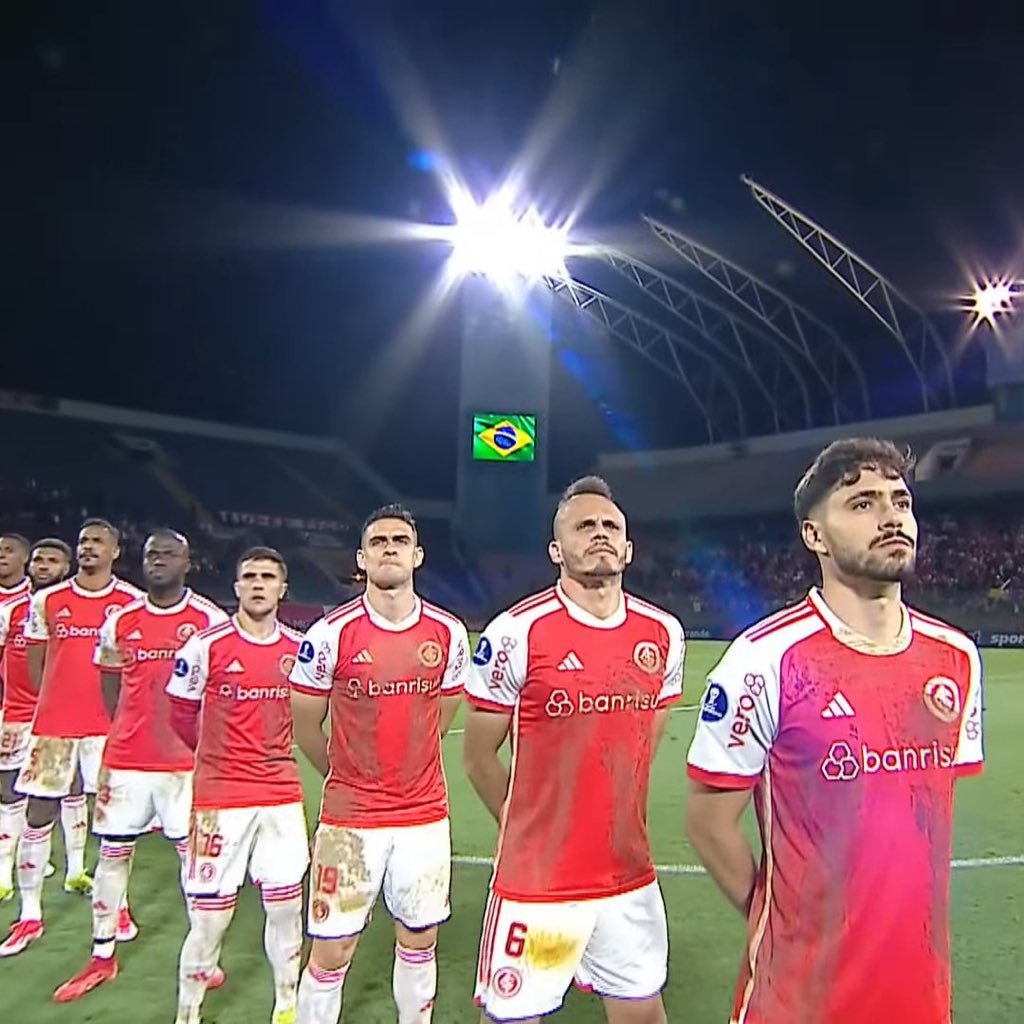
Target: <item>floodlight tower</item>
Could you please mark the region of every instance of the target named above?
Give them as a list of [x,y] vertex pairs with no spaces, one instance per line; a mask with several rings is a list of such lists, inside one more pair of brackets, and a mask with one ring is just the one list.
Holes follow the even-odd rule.
[[756,181],[745,175],[741,179],[748,187],[754,199],[804,248],[838,280],[883,324],[898,343],[915,376],[923,410],[942,408],[956,403],[951,364],[945,345],[925,313],[883,276],[825,229]]
[[501,193],[478,205],[465,197],[454,207],[457,217],[448,269],[458,286],[461,309],[461,341],[455,526],[460,536],[475,553],[537,554],[549,537],[547,518],[549,409],[553,294],[542,282],[547,274],[564,274],[564,232],[546,227],[536,210],[522,210]]

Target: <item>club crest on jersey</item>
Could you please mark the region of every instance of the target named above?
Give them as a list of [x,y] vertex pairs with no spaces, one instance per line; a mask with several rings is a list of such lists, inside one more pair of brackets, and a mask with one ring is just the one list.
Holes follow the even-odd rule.
[[279,668],[282,675],[287,679],[290,675],[296,662],[296,657],[291,654],[286,654],[280,659]]
[[633,661],[645,673],[653,675],[660,671],[663,665],[661,651],[657,645],[649,641],[641,641],[635,647],[633,653]]
[[946,677],[938,676],[930,679],[925,683],[923,694],[924,703],[929,712],[941,721],[948,724],[956,721],[961,712],[961,702],[959,690],[954,681]]
[[510,999],[517,995],[522,987],[522,977],[520,971],[513,967],[503,967],[494,973],[491,984],[496,995],[505,999]]
[[190,623],[183,623],[176,629],[176,636],[179,642],[184,643],[190,639],[198,631],[196,626]]
[[311,912],[314,922],[319,923],[326,921],[329,915],[329,906],[326,901],[318,898],[312,901]]
[[443,659],[443,651],[440,645],[434,641],[426,641],[418,647],[418,657],[422,665],[427,668],[435,668],[439,666]]

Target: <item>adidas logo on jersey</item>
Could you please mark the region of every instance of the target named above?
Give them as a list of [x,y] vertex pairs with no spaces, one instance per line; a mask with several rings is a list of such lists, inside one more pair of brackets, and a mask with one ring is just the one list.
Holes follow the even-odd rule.
[[363,648],[353,657],[352,662],[354,664],[373,664],[373,659],[370,653],[367,649]]
[[571,650],[558,665],[558,671],[581,671],[584,667],[578,656]]
[[136,629],[126,636],[127,640],[135,641],[143,639],[140,629]]
[[855,717],[855,711],[850,703],[840,690],[836,693],[821,712],[821,718],[826,719]]
[[57,618],[69,618],[72,614],[71,610],[67,607],[62,607],[57,613]]
[[243,666],[238,659],[234,659],[225,669],[225,673],[241,673],[245,671]]

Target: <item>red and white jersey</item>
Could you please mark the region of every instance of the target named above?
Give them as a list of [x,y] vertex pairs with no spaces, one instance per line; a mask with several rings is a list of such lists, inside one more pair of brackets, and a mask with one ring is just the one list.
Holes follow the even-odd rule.
[[646,822],[655,712],[680,698],[682,689],[684,641],[682,624],[668,612],[628,594],[610,619],[597,619],[568,599],[558,586],[527,598],[499,616],[483,632],[474,655],[467,697],[478,708],[513,715],[511,727],[513,757],[492,887],[497,895],[514,900],[575,900],[611,896],[645,886],[655,879]]
[[114,576],[106,587],[98,591],[84,590],[73,578],[33,593],[23,632],[29,643],[46,643],[45,663],[33,731],[36,735],[69,738],[107,735],[110,723],[101,692],[99,670],[92,660],[102,625],[109,616],[141,596],[141,591]]
[[163,608],[154,606],[146,597],[127,605],[108,618],[101,629],[93,660],[102,670],[118,672],[121,678],[118,704],[104,749],[103,764],[107,768],[142,771],[187,771],[193,767],[193,754],[171,726],[170,705],[166,690],[174,665],[176,653],[191,636],[229,620],[227,614],[210,600],[187,589],[182,599],[174,606]]
[[0,586],[0,606],[17,599],[31,594],[31,580],[26,576],[18,583],[11,587]]
[[330,771],[325,783],[320,820],[328,824],[349,827],[407,826],[432,823],[448,816],[447,788],[442,767],[439,722],[441,697],[460,695],[467,679],[470,658],[468,634],[462,622],[449,613],[417,598],[410,617],[392,624],[373,610],[364,596],[343,605],[312,625],[303,639],[291,680],[295,690],[319,696],[330,695]]
[[200,809],[271,806],[303,800],[298,767],[292,752],[293,738],[289,680],[301,636],[281,623],[267,639],[258,639],[241,629],[236,618],[191,637],[178,654],[167,690],[172,700],[201,703],[198,746],[196,750],[193,807]]
[[748,950],[739,980],[732,1020],[738,1024],[775,1024],[782,1020],[835,1024],[877,1024],[882,1021],[950,1024],[951,1004],[948,888],[950,873],[954,779],[981,770],[983,760],[981,663],[975,644],[960,631],[906,607],[899,640],[881,648],[845,627],[813,589],[806,600],[760,622],[736,639],[710,674],[688,760],[690,777],[715,788],[753,788],[764,850],[749,919]]
[[3,680],[3,721],[7,723],[31,723],[34,717],[38,698],[30,679],[27,661],[27,641],[24,635],[24,625],[29,609],[30,595],[25,594],[19,597],[6,600],[0,603],[0,647],[2,651],[2,661],[0,665],[0,676]]

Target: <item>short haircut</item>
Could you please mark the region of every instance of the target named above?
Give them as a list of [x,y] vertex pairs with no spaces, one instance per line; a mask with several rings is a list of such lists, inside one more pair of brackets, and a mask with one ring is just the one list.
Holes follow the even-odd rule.
[[187,548],[191,546],[187,537],[180,532],[170,527],[159,527],[150,530],[145,539],[144,545],[154,538],[167,539],[173,540],[183,545]]
[[562,493],[559,499],[554,518],[556,520],[569,502],[575,497],[585,495],[596,495],[614,502],[613,492],[607,481],[598,475],[587,475],[577,479],[568,485]]
[[370,526],[379,521],[387,519],[395,519],[404,522],[412,529],[414,536],[418,538],[418,529],[416,521],[410,510],[399,503],[389,503],[374,509],[366,518],[361,528],[360,537],[364,538]]
[[909,447],[901,449],[892,441],[875,438],[849,438],[835,441],[822,449],[802,476],[794,491],[793,509],[798,524],[805,521],[821,501],[837,487],[854,483],[865,469],[873,470],[890,479],[903,478],[909,482],[916,461]]
[[96,517],[91,517],[84,520],[80,527],[79,534],[87,528],[94,527],[102,529],[110,534],[115,544],[118,544],[120,540],[120,532],[114,525],[104,518]]
[[9,532],[0,534],[0,540],[6,540],[15,543],[21,547],[27,552],[30,552],[32,546],[27,537],[19,533]]
[[254,546],[245,550],[239,557],[236,563],[236,577],[245,562],[255,560],[264,560],[273,562],[280,567],[284,579],[288,580],[288,567],[283,555],[275,549],[267,546]]
[[31,547],[31,554],[34,555],[37,550],[44,549],[50,549],[59,550],[66,558],[70,563],[73,557],[73,553],[71,547],[64,540],[53,537],[45,537],[35,542]]

